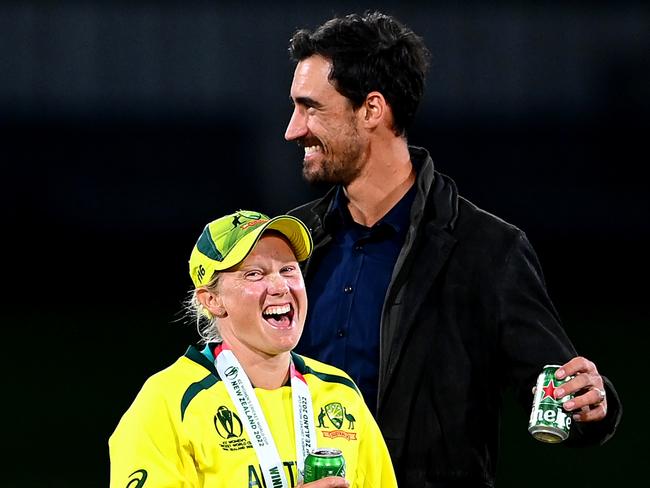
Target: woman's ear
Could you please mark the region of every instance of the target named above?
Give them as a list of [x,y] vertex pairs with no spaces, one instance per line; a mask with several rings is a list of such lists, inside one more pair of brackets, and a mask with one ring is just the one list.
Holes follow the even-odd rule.
[[218,318],[223,318],[227,316],[227,313],[220,297],[217,293],[206,288],[201,288],[196,291],[197,298],[205,310],[209,311],[214,316]]

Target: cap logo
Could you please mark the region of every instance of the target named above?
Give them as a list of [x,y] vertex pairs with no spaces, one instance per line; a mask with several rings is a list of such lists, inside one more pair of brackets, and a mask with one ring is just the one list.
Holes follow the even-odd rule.
[[[210,259],[215,261],[222,262],[238,241],[250,231],[246,230],[269,220],[265,215],[256,212],[240,211],[233,215],[229,224],[225,221],[217,222],[216,225],[208,225],[203,231],[197,242],[196,247],[198,251]],[[198,277],[202,281],[201,276]]]
[[253,220],[242,225],[240,229],[244,230],[250,227],[256,226],[260,224],[268,221],[268,219],[256,219],[258,220]]
[[197,272],[197,277],[200,282],[203,282],[203,278],[204,278],[206,273],[205,269],[201,263],[198,267]]

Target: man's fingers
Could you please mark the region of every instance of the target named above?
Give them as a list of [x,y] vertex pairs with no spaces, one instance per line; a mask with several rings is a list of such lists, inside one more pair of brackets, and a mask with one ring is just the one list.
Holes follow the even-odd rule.
[[579,422],[586,422],[602,420],[606,416],[607,412],[607,404],[604,400],[603,402],[592,408],[585,407],[579,412],[575,412],[572,417],[574,421]]

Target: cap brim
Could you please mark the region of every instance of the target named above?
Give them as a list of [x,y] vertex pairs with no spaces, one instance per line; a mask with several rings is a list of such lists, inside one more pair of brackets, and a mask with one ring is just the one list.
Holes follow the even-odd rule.
[[298,262],[305,261],[311,254],[313,246],[312,238],[309,231],[302,221],[291,216],[283,215],[271,219],[264,227],[263,231],[274,230],[279,232],[285,236],[290,241]]
[[224,271],[237,265],[243,261],[253,249],[264,232],[271,230],[279,232],[288,239],[298,262],[302,262],[308,258],[312,252],[313,244],[310,232],[300,220],[291,216],[286,215],[282,215],[269,220],[252,231],[239,240],[221,262],[211,261],[211,269],[206,270],[211,277],[217,271]]

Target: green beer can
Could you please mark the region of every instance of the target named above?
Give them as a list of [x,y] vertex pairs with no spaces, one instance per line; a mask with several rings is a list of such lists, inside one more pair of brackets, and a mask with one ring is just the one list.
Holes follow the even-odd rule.
[[311,482],[329,476],[336,476],[345,477],[345,461],[343,456],[341,450],[332,448],[317,448],[307,456],[305,461],[304,474],[304,483]]
[[555,376],[555,372],[561,367],[557,365],[545,365],[537,379],[533,403],[530,417],[528,430],[535,439],[547,443],[558,443],[563,441],[568,437],[572,420],[570,412],[566,412],[563,408],[563,404],[573,398],[575,395],[567,395],[559,399],[555,399],[555,390],[571,379],[571,376],[559,381]]

